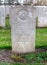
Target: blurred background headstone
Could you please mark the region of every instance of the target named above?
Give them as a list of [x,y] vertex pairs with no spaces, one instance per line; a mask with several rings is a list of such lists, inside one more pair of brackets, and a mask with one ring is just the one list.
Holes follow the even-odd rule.
[[5,7],[6,6],[2,5],[0,7],[0,26],[4,27],[5,25]]
[[38,7],[38,14],[39,12],[38,17],[38,27],[47,27],[47,6],[36,6],[37,9]]

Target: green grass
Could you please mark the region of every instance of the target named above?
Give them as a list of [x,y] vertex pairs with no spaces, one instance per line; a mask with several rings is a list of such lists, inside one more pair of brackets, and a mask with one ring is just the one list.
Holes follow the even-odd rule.
[[29,62],[31,63],[35,62],[34,63],[36,62],[41,63],[39,62],[43,63],[47,62],[47,51],[42,51],[44,52],[32,53],[21,56],[24,58]]
[[6,29],[0,29],[0,48],[10,48],[11,46],[11,38],[10,29],[4,30]]
[[47,47],[47,28],[37,28],[36,33],[36,47],[44,47],[42,48]]
[[46,64],[38,63],[10,63],[0,62],[0,65],[44,65]]

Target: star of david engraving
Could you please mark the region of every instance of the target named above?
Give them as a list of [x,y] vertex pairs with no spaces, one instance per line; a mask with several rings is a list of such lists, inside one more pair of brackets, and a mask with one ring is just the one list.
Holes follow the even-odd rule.
[[28,35],[24,33],[22,34],[17,35],[17,37],[16,37],[18,42],[23,42],[21,43],[30,42],[28,41],[30,36],[28,33]]

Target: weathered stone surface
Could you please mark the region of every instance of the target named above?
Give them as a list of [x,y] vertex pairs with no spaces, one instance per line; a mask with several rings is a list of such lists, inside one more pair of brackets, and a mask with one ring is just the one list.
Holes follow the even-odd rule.
[[47,27],[47,17],[38,17],[38,27]]
[[5,14],[6,18],[8,14],[9,16],[9,5],[5,5]]
[[0,7],[0,26],[3,26],[4,28],[5,24],[5,6],[3,5],[1,6]]
[[38,13],[39,11],[38,18],[38,27],[47,27],[47,6],[39,6],[35,7],[38,8]]
[[35,17],[36,8],[35,7],[24,5],[25,6],[18,5],[16,6],[11,6],[10,9],[10,22],[11,26],[12,40],[12,50],[13,52],[22,53],[26,53],[30,52],[35,51],[35,38],[36,24],[35,20],[36,16]]

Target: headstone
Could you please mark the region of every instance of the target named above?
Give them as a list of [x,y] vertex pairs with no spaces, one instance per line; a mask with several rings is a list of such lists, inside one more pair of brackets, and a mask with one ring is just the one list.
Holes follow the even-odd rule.
[[9,16],[9,5],[5,5],[5,14],[6,18],[8,14]]
[[10,14],[9,12],[10,16],[10,21],[11,27],[12,41],[12,51],[16,53],[26,53],[35,51],[35,39],[36,25],[36,19],[34,18],[36,18],[35,14],[36,10],[36,8],[31,6],[26,5],[20,6],[22,5],[14,5],[16,6],[11,6],[10,9]]
[[5,9],[4,5],[1,5],[0,8],[0,26],[4,27],[5,25]]
[[39,17],[38,20],[38,27],[47,27],[47,17]]
[[38,6],[35,8],[38,8],[39,15],[38,16],[38,27],[47,27],[47,6]]

